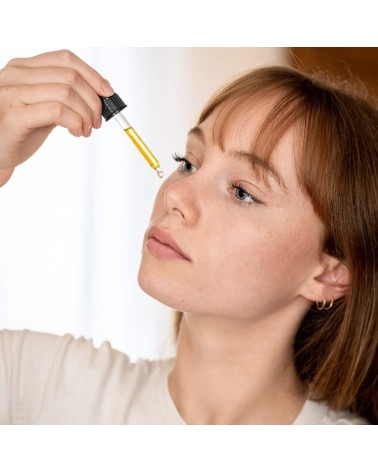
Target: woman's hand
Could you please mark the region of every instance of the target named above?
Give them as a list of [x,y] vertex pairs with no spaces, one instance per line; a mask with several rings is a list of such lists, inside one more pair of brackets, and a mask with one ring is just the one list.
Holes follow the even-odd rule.
[[111,96],[114,92],[109,83],[96,71],[70,51],[63,50],[41,54],[30,58],[11,60],[0,72],[0,186],[5,184],[11,176],[15,167],[29,158],[42,144],[56,125],[65,126],[73,136],[90,136],[92,128],[101,128],[101,102],[98,95]]

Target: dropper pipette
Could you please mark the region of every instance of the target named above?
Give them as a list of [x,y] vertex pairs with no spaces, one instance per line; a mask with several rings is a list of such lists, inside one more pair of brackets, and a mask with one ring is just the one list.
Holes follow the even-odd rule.
[[159,162],[135,130],[128,121],[122,112],[123,109],[127,106],[117,94],[115,94],[109,97],[100,97],[102,104],[102,115],[106,121],[107,121],[114,117],[117,122],[134,144],[152,168],[156,170],[158,177],[163,178],[164,174],[160,167]]

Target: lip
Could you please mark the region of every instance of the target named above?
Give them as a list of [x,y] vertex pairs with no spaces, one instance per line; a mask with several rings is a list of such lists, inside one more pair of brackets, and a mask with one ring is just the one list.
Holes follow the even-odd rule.
[[190,259],[181,249],[169,232],[160,228],[156,226],[152,226],[149,230],[147,234],[147,239],[146,246],[149,251],[160,257],[166,258],[181,259],[190,261]]

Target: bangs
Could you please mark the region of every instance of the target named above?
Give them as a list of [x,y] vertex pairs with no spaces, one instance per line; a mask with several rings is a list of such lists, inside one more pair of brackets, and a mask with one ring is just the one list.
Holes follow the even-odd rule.
[[[223,90],[207,104],[200,116],[197,125],[199,125],[213,112],[217,113],[212,130],[212,141],[224,151],[227,138],[227,133],[237,118],[250,116],[259,105],[264,104],[265,111],[258,125],[257,131],[250,132],[250,146],[246,151],[269,163],[273,152],[275,148],[283,137],[289,130],[293,130],[295,134],[295,155],[304,155],[303,146],[305,133],[306,113],[306,102],[297,90],[288,90],[281,86],[276,85],[264,89],[248,90],[235,93],[232,86],[229,90]],[[268,184],[267,175],[261,166],[256,166],[253,170]],[[248,128],[242,125],[239,133],[248,134]]]
[[[285,133],[299,122],[304,121],[305,111],[303,100],[296,99],[282,92],[278,95],[273,96],[263,92],[247,97],[233,97],[226,101],[207,113],[205,108],[199,119],[198,126],[215,110],[218,114],[213,125],[212,136],[212,140],[216,144],[224,151],[227,132],[237,116],[250,114],[258,106],[262,103],[271,103],[260,122],[258,130],[254,137],[251,135],[251,145],[249,151],[254,152],[265,159],[269,159],[273,150]],[[249,132],[246,128],[242,132]]]

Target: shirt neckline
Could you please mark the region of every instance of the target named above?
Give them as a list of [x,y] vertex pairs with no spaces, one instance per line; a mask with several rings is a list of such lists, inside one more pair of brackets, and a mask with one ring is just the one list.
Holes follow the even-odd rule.
[[[174,358],[165,361],[163,365],[157,381],[157,388],[156,392],[157,396],[157,402],[160,416],[164,424],[169,425],[188,425],[181,416],[171,396],[168,385],[168,377],[174,362]],[[316,402],[307,398],[302,407],[302,408],[293,422],[292,425],[315,425],[320,423],[325,414],[326,406],[323,402]]]

